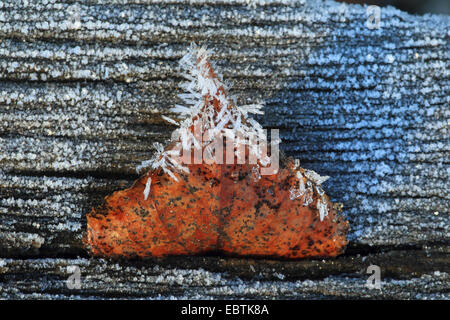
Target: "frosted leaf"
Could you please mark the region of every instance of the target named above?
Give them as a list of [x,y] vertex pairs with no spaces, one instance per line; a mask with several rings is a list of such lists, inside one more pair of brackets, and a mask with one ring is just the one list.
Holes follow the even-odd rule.
[[182,145],[183,149],[187,150],[188,149],[190,148],[190,136],[187,128],[182,127],[179,131]]
[[179,148],[175,148],[171,150],[167,150],[166,153],[170,156],[178,156],[180,155],[180,151]]
[[201,145],[199,141],[195,138],[194,134],[190,133],[190,137],[194,145],[194,146],[196,149],[200,149],[201,147]]

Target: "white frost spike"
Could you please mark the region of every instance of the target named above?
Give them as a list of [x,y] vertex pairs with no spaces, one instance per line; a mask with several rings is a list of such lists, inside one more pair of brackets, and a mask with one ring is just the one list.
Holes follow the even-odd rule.
[[299,181],[299,188],[291,188],[290,191],[290,199],[293,200],[305,194],[304,202],[310,200],[307,200],[307,195],[305,195],[306,189],[303,181],[303,177],[300,171],[297,171],[296,175]]
[[144,199],[147,200],[150,192],[151,185],[152,179],[150,178],[148,178],[146,184],[145,188],[143,194],[144,192]]
[[216,132],[220,132],[230,120],[230,118],[229,114],[226,114],[222,119],[217,125],[214,131]]
[[190,136],[188,133],[188,129],[184,127],[181,127],[179,131],[182,144],[183,149],[188,150],[190,147]]
[[262,104],[252,104],[248,105],[243,105],[239,107],[245,112],[245,116],[248,114],[246,113],[260,114],[264,114],[264,111],[260,109],[262,109],[264,105]]
[[164,167],[163,166],[164,173],[165,171],[168,175],[169,174],[170,177],[177,182],[179,181],[177,177],[173,174],[173,172]]
[[220,93],[216,98],[219,102],[222,107],[222,108],[218,115],[218,118],[222,118],[220,117],[222,116],[224,111],[226,111],[229,104],[229,102],[228,100],[223,93]]
[[233,128],[235,132],[243,132],[243,130],[241,128],[241,115],[242,114],[238,113],[236,119],[235,119],[232,117],[231,119]]
[[162,114],[162,118],[168,122],[170,123],[178,126],[179,124],[179,123],[172,119],[163,115]]
[[307,187],[305,191],[305,194],[304,199],[303,206],[309,206],[313,201],[313,192],[312,185],[310,181],[307,181]]
[[315,187],[318,194],[322,196],[324,195],[324,190],[319,186],[317,186]]
[[317,208],[319,211],[320,222],[321,221],[323,221],[324,217],[327,216],[328,216],[328,209],[326,201],[323,199],[319,199],[317,202]]
[[305,175],[306,177],[314,182],[319,185],[326,181],[331,177],[327,176],[320,176],[319,174],[312,170],[305,170]]
[[305,190],[305,185],[303,179],[303,177],[300,171],[297,171],[297,175],[296,173],[298,180],[299,178],[299,190],[302,194],[304,193],[306,189]]
[[144,168],[151,166],[153,162],[152,160],[148,160],[141,162],[141,164],[136,167],[136,171],[139,172]]
[[157,153],[159,154],[163,153],[164,149],[163,145],[161,143],[157,142],[156,141],[153,145],[156,150]]
[[188,168],[183,166],[174,159],[171,157],[169,157],[167,158],[171,165],[176,169],[182,171],[186,173],[189,173],[189,169]]
[[185,116],[190,114],[191,110],[190,108],[184,106],[178,105],[174,105],[176,106],[168,110],[172,111],[170,112],[178,113],[182,116]]
[[301,196],[302,195],[299,191],[299,189],[293,188],[292,188],[289,190],[290,194],[290,200],[293,200]]

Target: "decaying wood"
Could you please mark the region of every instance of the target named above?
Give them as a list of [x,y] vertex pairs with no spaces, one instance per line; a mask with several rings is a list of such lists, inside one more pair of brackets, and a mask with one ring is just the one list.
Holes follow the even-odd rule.
[[[381,8],[380,30],[366,27],[367,14],[364,7],[325,1],[218,1],[198,0],[194,5],[183,1],[91,1],[87,4],[51,0],[38,2],[1,1],[0,6],[0,297],[123,297],[192,296],[207,281],[213,282],[197,295],[217,297],[399,297],[403,298],[448,297],[449,185],[449,91],[449,16],[413,16],[391,8]],[[177,102],[181,78],[177,62],[191,41],[207,45],[215,52],[213,59],[226,80],[233,80],[232,92],[240,104],[265,99],[265,115],[258,118],[265,128],[280,128],[281,148],[286,154],[300,159],[302,166],[332,177],[323,186],[334,202],[342,202],[351,227],[349,254],[323,263],[324,272],[307,282],[308,277],[282,270],[283,262],[254,261],[254,268],[266,268],[271,262],[282,279],[261,278],[260,287],[255,287],[256,276],[238,280],[251,263],[240,260],[238,267],[225,278],[227,260],[220,258],[189,258],[189,263],[174,259],[170,264],[154,261],[143,264],[89,260],[81,244],[82,233],[85,229],[85,214],[107,194],[130,185],[136,177],[135,166],[150,157],[152,141],[166,142],[172,130],[161,118]],[[387,273],[386,288],[382,294],[364,287],[365,269],[375,253],[382,271]],[[195,270],[202,280],[181,280],[181,289],[164,280],[161,286],[151,275],[170,276],[172,268]],[[82,265],[85,290],[72,292],[64,287],[67,265]],[[430,267],[415,267],[415,259],[403,259],[404,265],[390,273],[392,255],[406,257],[409,253]],[[221,260],[216,269],[204,273],[195,259]],[[123,291],[108,288],[102,277],[125,284]],[[138,280],[130,279],[134,271],[123,271],[123,264],[143,271]],[[321,261],[293,262],[299,269]],[[427,247],[437,247],[440,254],[427,257]],[[350,258],[359,255],[368,259],[356,264]],[[50,289],[43,293],[39,289],[46,280]],[[241,285],[247,289],[229,289]]]

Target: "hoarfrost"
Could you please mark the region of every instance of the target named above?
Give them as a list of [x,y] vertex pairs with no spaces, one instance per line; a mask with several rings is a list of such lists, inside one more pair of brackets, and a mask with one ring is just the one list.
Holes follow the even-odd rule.
[[305,175],[306,177],[314,182],[319,185],[326,181],[331,177],[327,176],[320,176],[319,174],[312,170],[307,170],[306,168],[305,173]]
[[144,191],[143,190],[144,195],[144,199],[147,200],[150,192],[151,185],[152,179],[149,177],[147,180]]
[[317,208],[319,211],[320,221],[323,221],[324,217],[328,215],[328,209],[326,201],[323,199],[318,199],[317,204]]

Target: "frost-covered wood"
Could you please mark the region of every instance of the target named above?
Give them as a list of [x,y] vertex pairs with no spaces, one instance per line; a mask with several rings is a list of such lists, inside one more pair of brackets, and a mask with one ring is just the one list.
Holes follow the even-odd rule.
[[332,177],[322,186],[333,200],[344,204],[344,214],[349,218],[351,247],[421,246],[449,241],[449,159],[450,80],[449,63],[449,16],[413,16],[391,8],[381,8],[380,29],[368,29],[366,7],[323,1],[193,1],[117,1],[95,0],[88,3],[49,0],[45,1],[0,1],[0,256],[57,256],[63,254],[82,254],[81,237],[85,227],[84,214],[108,193],[130,185],[136,177],[136,166],[152,155],[152,142],[166,142],[173,129],[160,116],[173,116],[168,109],[180,102],[178,85],[182,80],[177,62],[192,41],[206,45],[215,52],[213,58],[224,79],[234,83],[231,91],[242,105],[263,99],[266,103],[265,115],[257,118],[267,128],[280,128],[281,147],[287,154],[300,159],[302,166]]
[[[227,299],[306,299],[341,298],[424,299],[448,299],[448,285],[450,278],[448,273],[435,271],[445,269],[448,250],[431,248],[427,251],[398,251],[386,254],[375,254],[362,257],[345,257],[338,260],[308,261],[274,261],[209,257],[168,258],[149,262],[117,262],[100,259],[63,259],[59,258],[22,260],[14,259],[0,259],[0,280],[2,275],[4,280],[0,282],[0,298],[29,299],[90,299],[94,298],[171,299],[208,299],[212,298]],[[389,258],[389,266],[383,269],[383,277],[382,290],[367,289],[365,270],[370,263],[384,265]],[[72,266],[78,266],[80,271],[80,288],[68,289],[66,280],[73,274]],[[413,269],[405,268],[405,260],[414,265]]]

